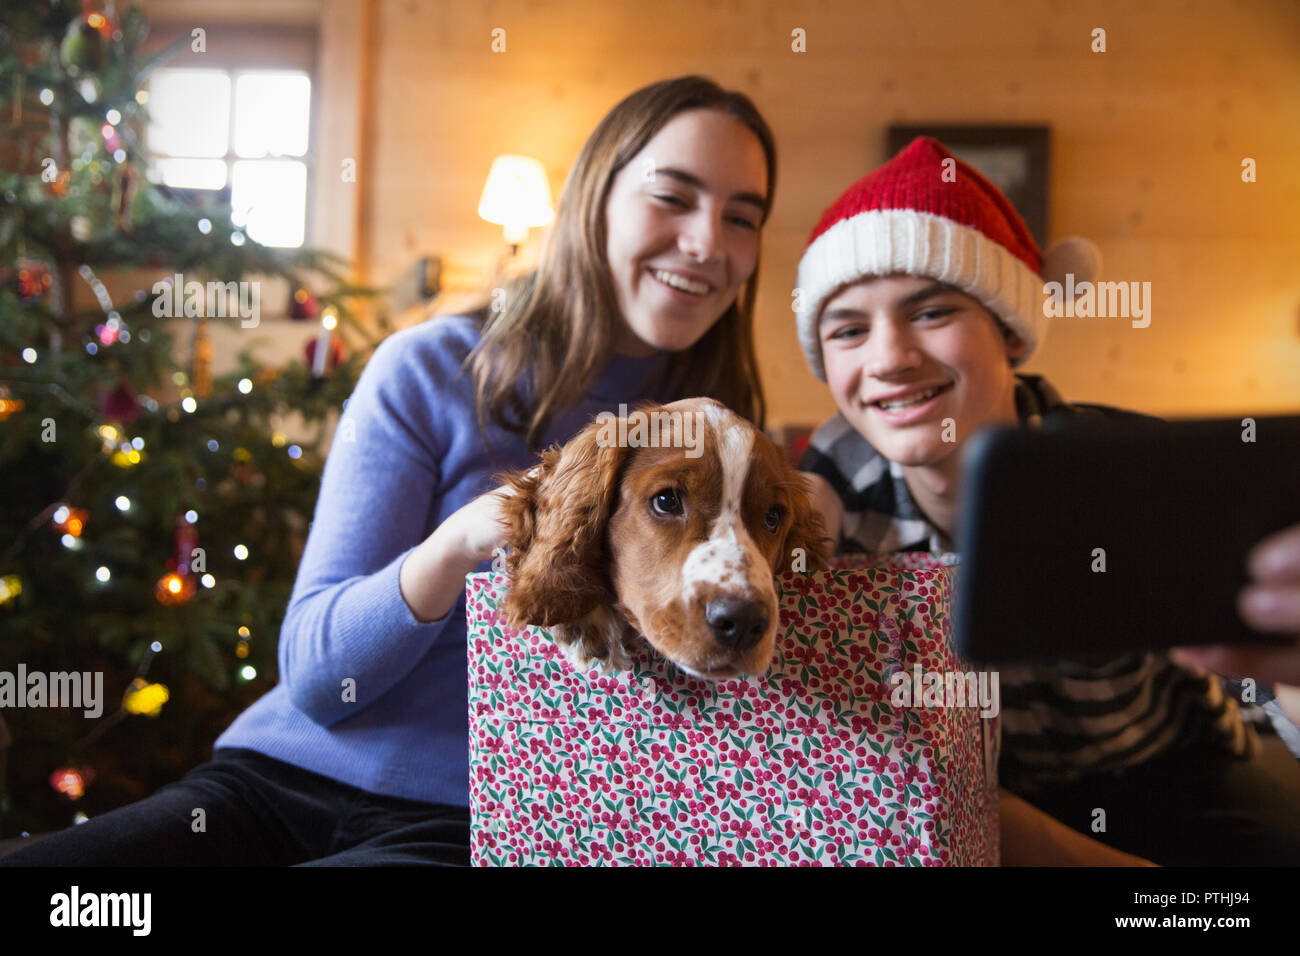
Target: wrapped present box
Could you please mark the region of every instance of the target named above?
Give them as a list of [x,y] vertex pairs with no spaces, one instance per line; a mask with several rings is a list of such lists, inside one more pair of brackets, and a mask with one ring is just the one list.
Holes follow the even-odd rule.
[[[471,844],[475,865],[998,865],[997,710],[974,699],[972,671],[952,650],[949,613],[957,569],[955,555],[906,554],[837,561],[830,572],[778,575],[780,620],[772,667],[764,676],[713,682],[690,677],[644,644],[629,672],[576,671],[543,628],[507,628],[502,611],[508,576],[485,573],[467,577]],[[954,703],[953,690],[973,688],[965,702]]]

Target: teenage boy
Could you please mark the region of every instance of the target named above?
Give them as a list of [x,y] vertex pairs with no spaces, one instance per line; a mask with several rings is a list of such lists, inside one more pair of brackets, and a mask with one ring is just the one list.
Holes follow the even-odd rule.
[[[1041,254],[1019,215],[995,187],[933,139],[921,138],[852,186],[821,216],[798,269],[798,337],[814,374],[829,385],[840,412],[816,430],[800,466],[812,474],[842,552],[952,551],[957,514],[961,445],[980,427],[996,424],[1035,427],[1050,416],[1133,416],[1108,406],[1069,404],[1042,377],[1017,373],[1045,333],[1044,284],[1072,272],[1077,283],[1090,278],[1097,258],[1080,239]],[[1273,739],[1266,748],[1219,674],[1175,664],[1166,653],[1136,653],[1000,669],[1003,735],[1001,769],[1005,862],[1043,862],[1025,825],[1036,806],[1092,840],[1161,864],[1294,864],[1300,857],[1300,765]],[[1076,848],[1070,862],[1106,862],[1105,853]],[[1105,830],[1093,830],[1097,807],[1105,810]],[[1050,833],[1041,816],[1033,817],[1036,833]]]

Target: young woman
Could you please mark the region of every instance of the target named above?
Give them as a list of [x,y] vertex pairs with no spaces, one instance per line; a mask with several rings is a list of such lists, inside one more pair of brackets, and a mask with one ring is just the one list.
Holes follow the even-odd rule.
[[776,151],[768,126],[748,99],[695,75],[649,85],[621,101],[592,132],[569,175],[538,268],[472,315],[442,317],[390,336],[376,351],[358,382],[326,464],[318,505],[279,640],[280,683],[236,720],[215,743],[214,759],[148,798],[35,842],[0,861],[10,865],[292,865],[465,864],[469,862],[465,574],[487,568],[502,535],[492,474],[529,465],[543,447],[568,438],[598,412],[649,397],[664,402],[688,395],[711,395],[761,426],[765,407],[757,375],[752,326],[761,228],[772,205]]

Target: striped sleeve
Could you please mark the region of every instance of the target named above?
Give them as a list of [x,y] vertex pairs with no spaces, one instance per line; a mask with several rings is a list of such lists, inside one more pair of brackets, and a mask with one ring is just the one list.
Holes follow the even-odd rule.
[[1173,663],[1165,653],[1130,654],[1099,666],[1085,666],[1061,660],[1051,664],[1000,668],[1004,745],[1001,772],[1004,785],[1020,793],[1031,793],[1038,784],[1069,782],[1086,774],[1106,772],[1141,763],[1166,751],[1199,744],[1244,758],[1259,752],[1259,740],[1253,728],[1243,721],[1237,700],[1224,693],[1222,680],[1207,672],[1195,673]]

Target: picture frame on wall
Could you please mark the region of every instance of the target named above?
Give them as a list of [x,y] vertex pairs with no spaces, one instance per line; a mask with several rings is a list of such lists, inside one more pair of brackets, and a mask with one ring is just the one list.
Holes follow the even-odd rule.
[[1046,248],[1048,233],[1048,166],[1050,154],[1050,127],[1043,125],[891,125],[887,131],[887,156],[893,156],[919,135],[937,138],[956,156],[976,169],[1004,193],[1022,217],[1040,248]]

